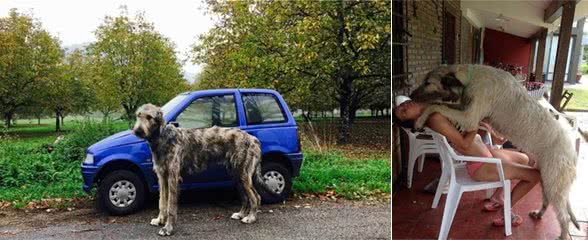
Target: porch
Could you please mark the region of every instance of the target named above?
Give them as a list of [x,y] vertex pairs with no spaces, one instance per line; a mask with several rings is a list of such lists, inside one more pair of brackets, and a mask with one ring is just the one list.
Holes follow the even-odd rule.
[[[557,238],[560,231],[559,225],[553,210],[550,206],[541,220],[535,220],[528,216],[529,212],[539,208],[542,202],[541,191],[541,186],[537,186],[513,208],[513,212],[523,216],[524,223],[517,227],[513,227],[513,234],[508,237],[504,237],[504,228],[492,226],[492,220],[503,212],[484,212],[482,209],[485,202],[485,193],[481,191],[464,194],[461,199],[448,238],[459,239],[553,239]],[[431,209],[434,193],[428,193],[424,191],[425,186],[440,176],[441,166],[436,156],[427,156],[422,174],[415,170],[413,178],[413,185],[411,189],[403,188],[392,196],[392,239],[436,239],[439,233],[446,196],[442,197],[437,209]],[[588,239],[588,192],[586,188],[588,184],[588,162],[588,143],[582,139],[577,167],[577,177],[572,187],[570,198],[573,210],[582,229],[578,230],[570,223],[570,231],[571,239]],[[580,124],[588,124],[588,113],[568,113],[575,116]]]

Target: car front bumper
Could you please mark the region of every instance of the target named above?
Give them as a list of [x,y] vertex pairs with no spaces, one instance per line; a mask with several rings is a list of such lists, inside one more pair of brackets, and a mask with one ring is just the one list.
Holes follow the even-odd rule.
[[83,185],[82,187],[85,192],[89,192],[93,186],[93,180],[98,170],[98,166],[88,165],[82,163],[81,166],[81,171],[83,179]]

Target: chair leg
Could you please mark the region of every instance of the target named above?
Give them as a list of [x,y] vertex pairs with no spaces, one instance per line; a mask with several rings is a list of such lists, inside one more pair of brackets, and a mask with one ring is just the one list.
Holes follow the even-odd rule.
[[443,171],[438,183],[438,184],[434,198],[432,205],[432,208],[437,208],[439,202],[442,195],[443,195],[444,189],[450,177],[450,173],[447,171]]
[[486,199],[491,199],[492,195],[493,196],[497,189],[487,189],[486,192]]
[[505,183],[503,190],[504,190],[504,203],[503,210],[504,208],[505,228],[505,235],[509,237],[512,233],[511,219],[511,205],[510,180],[506,180]]
[[408,165],[407,182],[407,187],[410,189],[412,185],[412,181],[414,169],[414,167],[416,160],[417,156],[413,156],[415,155],[412,151],[409,155]]
[[447,239],[448,234],[450,230],[456,211],[459,202],[461,197],[462,192],[461,189],[452,184],[450,187],[448,195],[446,200],[441,227],[438,239],[443,240]]
[[425,156],[427,155],[424,153],[422,154],[421,155],[419,159],[419,163],[418,170],[419,173],[423,171]]

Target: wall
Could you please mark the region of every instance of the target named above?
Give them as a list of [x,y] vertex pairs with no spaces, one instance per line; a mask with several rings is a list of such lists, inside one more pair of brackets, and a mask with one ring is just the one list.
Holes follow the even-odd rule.
[[531,39],[520,37],[499,31],[486,28],[484,35],[484,63],[489,64],[501,62],[504,64],[511,64],[517,66],[523,66],[523,73],[528,72],[528,65],[531,52]]
[[461,30],[461,14],[460,1],[451,0],[449,1],[434,0],[430,1],[410,0],[406,2],[408,21],[408,32],[413,35],[409,39],[407,48],[408,52],[407,56],[408,72],[412,73],[408,81],[413,84],[413,88],[417,86],[428,72],[438,66],[442,64],[443,10],[445,8],[450,13],[454,15],[456,20],[455,53],[457,63],[461,62],[460,58],[461,40],[460,34]]
[[[456,63],[461,63],[461,42],[462,36],[460,35],[462,18],[461,9],[459,0],[429,0],[425,1],[419,0],[405,0],[405,10],[407,18],[407,31],[412,36],[407,36],[407,43],[405,61],[409,75],[407,81],[408,87],[395,81],[392,83],[394,96],[401,95],[407,95],[421,83],[427,73],[442,64],[443,22],[443,14],[444,8],[455,17],[455,51],[455,59]],[[397,170],[400,164],[401,154],[398,128],[393,128],[392,154],[393,164],[393,169]],[[393,34],[402,34],[393,31]]]

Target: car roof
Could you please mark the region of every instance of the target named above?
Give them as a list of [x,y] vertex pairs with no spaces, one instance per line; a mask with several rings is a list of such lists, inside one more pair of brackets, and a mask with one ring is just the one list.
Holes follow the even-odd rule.
[[215,89],[201,90],[189,92],[185,92],[181,94],[183,95],[202,94],[219,94],[236,92],[237,91],[243,93],[263,93],[278,94],[278,92],[274,90],[270,89],[258,89],[250,88],[252,89],[242,88],[227,88],[225,89]]

